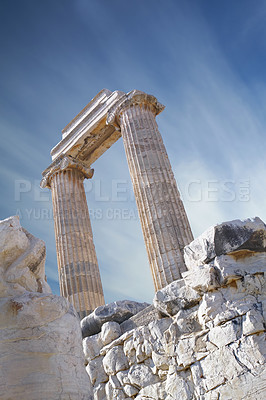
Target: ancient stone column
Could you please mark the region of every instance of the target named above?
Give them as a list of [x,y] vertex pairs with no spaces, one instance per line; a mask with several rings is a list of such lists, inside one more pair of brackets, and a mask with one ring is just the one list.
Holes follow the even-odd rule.
[[61,295],[67,298],[73,304],[81,318],[85,317],[97,307],[104,304],[104,296],[94,244],[92,230],[83,182],[84,178],[91,178],[93,174],[92,170],[70,156],[62,156],[55,162],[43,173],[44,177],[41,182],[41,186],[51,188],[52,194],[55,232],[59,277],[60,289]]
[[186,270],[183,257],[183,248],[192,241],[193,237],[189,223],[177,186],[164,144],[156,122],[155,118],[164,108],[155,97],[135,90],[122,97],[118,105],[110,109],[107,120],[107,124],[113,124],[121,131],[132,181],[143,233],[154,283],[156,290],[160,289],[175,280],[181,278],[181,272]]

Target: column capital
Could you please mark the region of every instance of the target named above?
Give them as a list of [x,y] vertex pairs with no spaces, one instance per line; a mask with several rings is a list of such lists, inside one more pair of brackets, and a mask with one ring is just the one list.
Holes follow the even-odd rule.
[[123,111],[135,105],[141,105],[139,106],[149,105],[152,109],[155,115],[157,115],[164,110],[165,106],[158,102],[157,98],[154,96],[138,90],[133,90],[121,97],[117,103],[112,107],[108,110],[106,124],[115,126],[118,130],[120,127],[120,117]]
[[64,155],[59,157],[47,168],[42,173],[43,177],[40,183],[41,188],[45,188],[46,187],[51,188],[51,181],[55,173],[59,172],[60,171],[65,171],[71,169],[77,169],[83,174],[84,178],[90,179],[93,176],[94,170],[89,167],[88,167],[80,161],[71,156]]

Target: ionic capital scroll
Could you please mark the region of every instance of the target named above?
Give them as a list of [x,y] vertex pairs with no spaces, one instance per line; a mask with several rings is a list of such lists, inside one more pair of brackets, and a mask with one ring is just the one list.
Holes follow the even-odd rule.
[[94,170],[88,167],[81,162],[82,161],[77,160],[71,156],[64,155],[55,160],[43,173],[43,177],[39,185],[43,188],[51,188],[51,182],[55,173],[59,172],[60,171],[65,171],[71,169],[76,169],[80,171],[83,175],[84,178],[88,179],[92,178],[94,171]]
[[112,106],[108,112],[106,123],[108,125],[112,125],[119,129],[120,127],[120,116],[126,109],[135,105],[145,106],[146,105],[151,108],[155,115],[157,115],[164,110],[165,106],[158,102],[158,100],[154,96],[138,90],[134,90],[121,97],[119,101],[113,107]]

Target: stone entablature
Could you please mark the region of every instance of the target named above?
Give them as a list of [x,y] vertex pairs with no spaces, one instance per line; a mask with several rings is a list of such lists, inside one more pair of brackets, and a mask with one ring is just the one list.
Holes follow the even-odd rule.
[[51,155],[53,161],[63,154],[72,156],[90,166],[94,162],[114,143],[121,137],[121,133],[116,130],[114,126],[106,124],[107,114],[110,108],[114,106],[124,94],[124,92],[118,91],[112,92],[106,89],[102,89],[90,102],[62,131],[62,139],[51,151]]

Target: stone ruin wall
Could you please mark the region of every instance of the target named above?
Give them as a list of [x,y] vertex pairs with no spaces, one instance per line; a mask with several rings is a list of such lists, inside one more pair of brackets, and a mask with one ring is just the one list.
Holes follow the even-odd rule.
[[[114,322],[119,320],[116,306],[114,306],[112,319],[110,309],[100,308],[82,321],[83,335],[87,336],[83,340],[83,347],[87,365],[86,369],[92,385],[95,400],[130,400],[165,400],[261,400],[266,398],[265,344],[266,296],[265,273],[266,269],[265,236],[265,226],[258,218],[253,221],[234,221],[210,229],[184,249],[188,271],[183,274],[183,279],[174,282],[156,293],[153,305],[121,324]],[[99,333],[89,336],[89,327],[93,328],[92,319],[101,320],[114,319],[103,324]]]
[[152,305],[123,301],[99,307],[91,314],[82,320],[83,346],[77,313],[66,299],[51,294],[44,272],[45,248],[43,242],[35,238],[22,228],[16,216],[0,222],[1,261],[0,310],[0,396],[1,400],[19,399],[24,400],[111,400],[115,399],[160,400],[195,400],[265,400],[266,387],[265,358],[266,349],[265,339],[266,297],[265,279],[266,259],[265,245],[266,229],[262,220],[233,221],[213,227],[185,248],[185,256],[187,268],[182,277],[157,292]]

